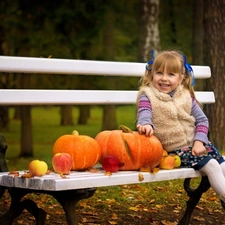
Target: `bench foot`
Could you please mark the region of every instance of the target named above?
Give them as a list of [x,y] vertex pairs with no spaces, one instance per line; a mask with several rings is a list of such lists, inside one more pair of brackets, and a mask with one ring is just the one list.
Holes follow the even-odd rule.
[[190,223],[191,217],[192,214],[195,207],[198,203],[203,193],[207,191],[210,187],[210,184],[207,176],[202,176],[201,181],[199,185],[196,189],[191,188],[190,184],[191,178],[186,178],[184,182],[184,188],[187,193],[188,197],[189,195],[189,200],[187,201],[187,205],[186,210],[182,218],[178,224],[179,225],[187,225]]
[[60,191],[56,191],[50,194],[61,204],[62,208],[63,207],[66,217],[68,225],[77,225],[78,223],[76,213],[76,204],[82,199],[84,199],[92,197],[96,190],[96,188],[87,188],[89,189],[74,190]]
[[[0,216],[0,224],[8,225],[12,224],[14,219],[18,217],[25,209],[32,215],[36,218],[36,225],[44,225],[46,218],[46,213],[43,209],[39,208],[35,202],[29,199],[21,200],[24,196],[30,193],[39,193],[52,195],[61,205],[63,207],[66,217],[68,225],[77,225],[78,223],[76,213],[76,205],[81,199],[85,199],[91,197],[95,192],[97,188],[92,188],[77,190],[55,191],[37,191],[19,188],[8,188],[9,193],[11,197],[11,204],[9,210],[4,214]],[[0,186],[1,197],[4,193],[5,188]]]
[[43,225],[45,222],[46,216],[46,212],[42,209],[37,206],[35,202],[29,199],[21,200],[24,196],[32,192],[25,189],[15,188],[9,188],[8,190],[11,197],[11,204],[9,209],[5,214],[0,216],[0,224],[8,225],[12,224],[14,219],[18,217],[24,210],[25,209],[35,217],[36,221],[36,225]]

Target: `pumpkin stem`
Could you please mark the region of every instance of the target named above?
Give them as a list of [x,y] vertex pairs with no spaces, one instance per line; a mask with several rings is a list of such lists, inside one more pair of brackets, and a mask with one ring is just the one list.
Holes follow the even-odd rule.
[[124,125],[120,125],[119,128],[125,133],[133,133],[133,131],[128,127]]
[[80,136],[79,135],[78,131],[74,130],[72,131],[72,135]]
[[119,167],[122,167],[126,164],[124,162],[119,162]]

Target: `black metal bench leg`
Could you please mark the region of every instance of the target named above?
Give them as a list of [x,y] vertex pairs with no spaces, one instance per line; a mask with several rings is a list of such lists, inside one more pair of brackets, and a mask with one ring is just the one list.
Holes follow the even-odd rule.
[[78,202],[82,199],[85,199],[91,197],[95,193],[96,189],[97,188],[88,188],[90,189],[74,190],[61,191],[57,191],[50,193],[48,194],[50,194],[60,203],[64,210],[66,217],[68,225],[77,225],[78,223],[76,211],[76,206]]
[[22,198],[30,192],[25,189],[13,188],[9,188],[8,190],[11,197],[11,204],[9,209],[5,214],[0,217],[0,224],[9,225],[11,225],[12,224],[14,219],[18,217],[23,211],[25,208],[29,212],[35,217],[36,221],[36,225],[42,225],[45,223],[46,213],[45,211],[37,207],[36,203],[34,201],[27,199],[21,201]]
[[191,188],[190,184],[191,178],[186,178],[184,182],[184,188],[187,193],[188,197],[189,195],[189,200],[187,201],[187,205],[186,210],[182,218],[178,224],[179,225],[187,225],[190,223],[191,217],[192,214],[195,207],[198,203],[203,193],[207,191],[210,187],[210,184],[207,176],[202,176],[201,181],[199,185],[196,189]]

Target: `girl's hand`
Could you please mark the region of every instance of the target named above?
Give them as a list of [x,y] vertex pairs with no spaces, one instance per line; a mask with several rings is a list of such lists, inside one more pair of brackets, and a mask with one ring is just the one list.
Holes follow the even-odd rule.
[[200,156],[202,155],[207,151],[204,145],[201,141],[195,141],[192,149],[192,155],[196,156]]
[[143,125],[143,126],[139,124],[138,123],[137,128],[139,133],[142,134],[146,134],[144,135],[151,137],[149,136],[153,135],[153,129],[151,125],[147,124],[148,125]]

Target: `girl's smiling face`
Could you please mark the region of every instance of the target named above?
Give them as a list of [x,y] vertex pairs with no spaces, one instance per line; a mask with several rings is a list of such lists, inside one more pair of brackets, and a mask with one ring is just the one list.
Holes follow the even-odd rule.
[[161,92],[168,94],[173,91],[180,85],[182,81],[184,76],[179,74],[180,73],[174,72],[170,72],[166,70],[166,68],[162,71],[156,71],[153,73],[152,82],[153,86]]
[[179,53],[167,52],[165,53],[157,56],[155,60],[154,61],[150,75],[151,81],[154,87],[160,91],[166,94],[168,94],[176,89],[182,82],[185,76],[184,73],[185,73],[185,69],[183,65],[182,57]]

